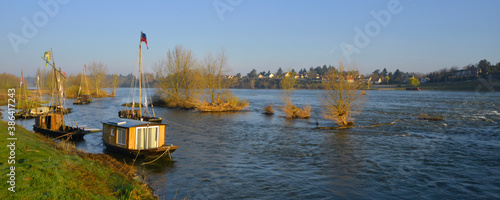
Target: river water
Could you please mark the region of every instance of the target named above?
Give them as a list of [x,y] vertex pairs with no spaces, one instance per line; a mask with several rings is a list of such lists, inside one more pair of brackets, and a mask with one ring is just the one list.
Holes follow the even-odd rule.
[[[500,199],[500,93],[412,91],[367,91],[365,103],[361,113],[355,117],[355,124],[361,126],[392,122],[399,119],[395,124],[377,127],[364,127],[340,130],[314,130],[318,126],[335,126],[333,122],[323,119],[321,103],[318,99],[323,92],[319,90],[296,90],[291,101],[298,106],[312,105],[312,117],[308,119],[285,119],[279,110],[271,116],[261,114],[263,108],[270,103],[275,107],[282,106],[280,90],[231,90],[237,96],[250,102],[249,111],[224,113],[202,113],[183,110],[155,108],[156,115],[163,117],[167,127],[166,144],[178,145],[178,149],[172,156],[172,161],[164,161],[149,165],[145,169],[148,173],[147,181],[161,199],[187,198],[200,199],[378,199],[464,199],[479,198]],[[70,105],[74,111],[66,119],[91,128],[102,128],[101,120],[116,117],[122,103],[130,102],[129,89],[118,89],[117,97],[96,99],[89,105]],[[92,153],[102,153],[104,149],[101,139],[102,132],[86,135],[84,141],[76,146]],[[445,121],[429,121],[416,119],[423,113],[432,116],[442,116]],[[31,129],[34,120],[19,120],[19,124]]]

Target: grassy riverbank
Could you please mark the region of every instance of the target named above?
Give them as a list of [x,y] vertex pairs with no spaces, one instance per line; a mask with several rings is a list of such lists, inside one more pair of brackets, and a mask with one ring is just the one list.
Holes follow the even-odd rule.
[[[20,126],[16,126],[16,136],[15,164],[12,165],[8,163],[10,151],[7,131],[8,127],[6,122],[0,120],[0,131],[1,135],[0,142],[0,174],[2,174],[0,193],[0,199],[155,199],[147,185],[133,180],[133,169],[129,166],[119,162],[106,154],[90,154],[77,150],[71,144],[55,142],[40,135],[29,131]],[[11,165],[15,167],[15,193],[8,191],[8,182]]]

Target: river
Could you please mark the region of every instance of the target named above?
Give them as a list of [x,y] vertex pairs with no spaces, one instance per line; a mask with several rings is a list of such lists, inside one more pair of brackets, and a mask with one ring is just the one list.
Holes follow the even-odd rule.
[[[247,111],[224,113],[203,113],[175,109],[155,108],[155,114],[163,117],[167,127],[166,144],[178,145],[178,150],[172,154],[172,161],[156,163],[145,168],[148,173],[147,181],[161,199],[185,198],[202,199],[379,199],[475,199],[479,198],[500,199],[500,92],[483,93],[469,92],[417,91],[367,91],[365,103],[359,115],[355,116],[355,124],[361,126],[392,122],[399,119],[395,124],[377,127],[366,127],[337,130],[314,130],[318,126],[336,126],[333,122],[323,119],[321,103],[318,99],[323,92],[319,90],[296,90],[291,101],[298,106],[310,105],[312,109],[312,118],[287,120],[279,110],[272,116],[260,114],[266,105],[271,104],[276,108],[282,104],[280,90],[253,90],[239,89],[232,90],[233,94],[251,103]],[[116,117],[122,103],[130,102],[129,89],[122,88],[117,91],[117,97],[96,99],[89,105],[70,105],[74,112],[67,115],[66,119],[91,128],[102,128],[101,120]],[[102,153],[104,148],[101,138],[102,133],[87,134],[84,141],[76,146],[91,153]],[[416,119],[423,113],[432,116],[442,116],[445,121],[429,121]],[[34,120],[19,120],[18,123],[31,130]]]

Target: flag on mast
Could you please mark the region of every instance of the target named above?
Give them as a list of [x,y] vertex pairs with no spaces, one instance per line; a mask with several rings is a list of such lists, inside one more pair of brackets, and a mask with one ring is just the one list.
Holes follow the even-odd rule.
[[48,66],[50,59],[50,49],[48,52],[47,50],[44,54],[44,58],[46,58],[46,68]]
[[149,48],[148,47],[146,35],[145,33],[141,32],[141,42],[145,42],[145,43],[147,47],[148,50]]
[[23,77],[21,77],[20,82],[20,88],[22,86],[23,82]]

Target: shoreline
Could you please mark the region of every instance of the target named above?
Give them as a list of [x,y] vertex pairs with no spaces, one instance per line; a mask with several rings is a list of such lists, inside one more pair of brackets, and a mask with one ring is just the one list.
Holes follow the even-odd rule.
[[[133,166],[118,161],[114,158],[106,154],[99,154],[87,153],[77,149],[70,143],[54,141],[46,137],[28,130],[19,125],[15,125],[15,136],[8,136],[7,131],[9,126],[6,121],[0,119],[0,130],[5,133],[0,141],[0,145],[4,146],[0,151],[0,156],[7,160],[14,162],[0,162],[0,173],[5,174],[13,173],[10,180],[14,179],[13,188],[14,192],[7,190],[7,186],[12,187],[11,184],[5,184],[0,193],[0,199],[16,198],[23,199],[52,199],[56,198],[71,199],[107,199],[111,198],[124,199],[157,199],[149,185],[134,179],[137,173]],[[16,137],[15,141],[8,140],[7,137]],[[14,146],[10,150],[8,145]]]

